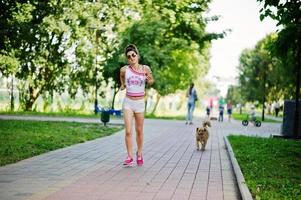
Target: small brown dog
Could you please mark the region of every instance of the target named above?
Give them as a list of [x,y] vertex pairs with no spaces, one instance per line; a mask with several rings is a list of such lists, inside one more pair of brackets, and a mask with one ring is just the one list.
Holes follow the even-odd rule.
[[[211,125],[210,121],[204,121],[203,123],[203,127],[200,127],[196,129],[196,142],[197,150],[204,150],[205,150],[205,149],[209,135],[208,127],[211,127]],[[201,149],[200,148],[200,144],[201,142],[201,147],[202,145]]]

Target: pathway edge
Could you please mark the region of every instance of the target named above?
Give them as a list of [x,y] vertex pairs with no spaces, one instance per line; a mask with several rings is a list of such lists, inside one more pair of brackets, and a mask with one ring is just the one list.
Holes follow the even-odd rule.
[[230,143],[229,142],[226,135],[224,138],[226,145],[227,150],[229,154],[230,158],[233,168],[234,172],[237,182],[238,186],[242,199],[243,200],[253,200],[252,196],[248,188],[241,170],[239,165],[237,161]]

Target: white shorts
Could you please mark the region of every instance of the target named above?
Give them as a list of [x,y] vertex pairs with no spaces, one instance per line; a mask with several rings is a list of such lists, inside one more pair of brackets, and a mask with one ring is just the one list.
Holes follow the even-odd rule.
[[135,113],[143,113],[145,110],[145,103],[144,99],[134,100],[130,99],[126,97],[125,96],[123,103],[123,110],[130,110],[134,112]]

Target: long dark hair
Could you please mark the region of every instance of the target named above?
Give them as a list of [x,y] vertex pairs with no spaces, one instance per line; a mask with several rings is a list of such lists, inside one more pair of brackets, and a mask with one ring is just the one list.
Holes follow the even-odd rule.
[[191,83],[190,86],[189,91],[189,95],[193,94],[192,93],[192,90],[194,86],[194,83]]

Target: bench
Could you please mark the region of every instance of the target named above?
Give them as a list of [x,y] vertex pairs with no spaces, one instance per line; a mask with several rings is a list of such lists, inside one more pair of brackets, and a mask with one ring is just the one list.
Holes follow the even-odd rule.
[[100,113],[105,110],[106,112],[107,110],[110,114],[111,115],[118,116],[116,117],[121,117],[122,115],[122,110],[109,109],[101,108],[100,109],[97,105],[97,107],[95,107],[96,112],[99,113]]
[[122,112],[123,111],[119,110],[110,109],[109,111],[111,115],[116,115],[114,116],[121,117],[122,116]]

